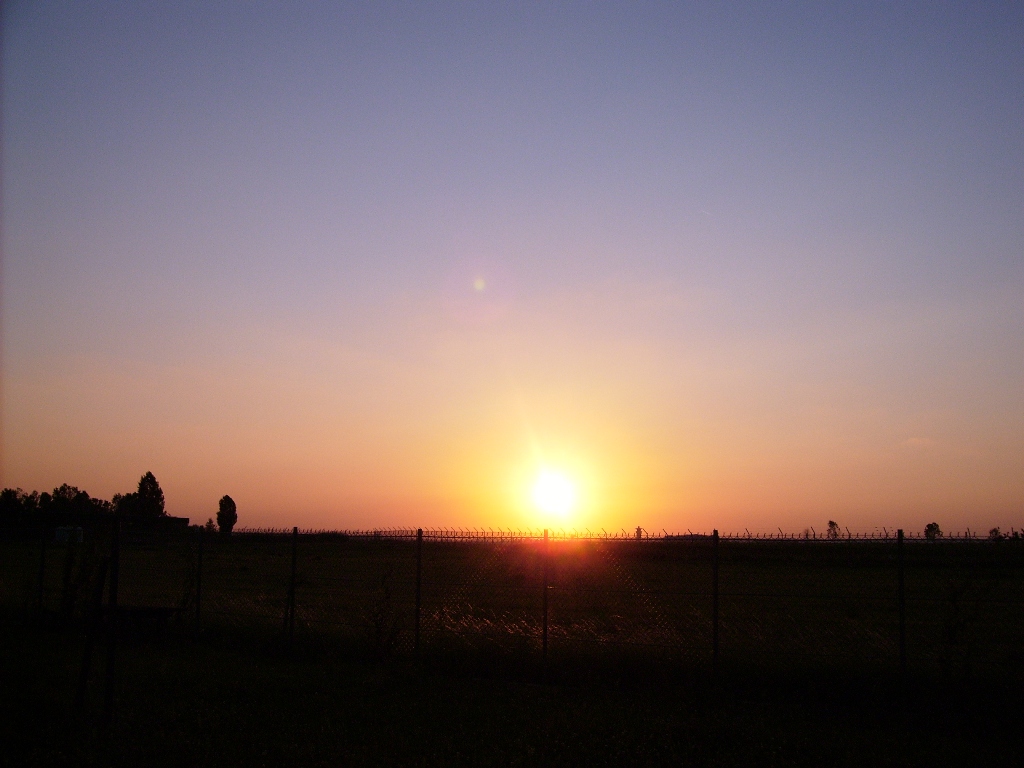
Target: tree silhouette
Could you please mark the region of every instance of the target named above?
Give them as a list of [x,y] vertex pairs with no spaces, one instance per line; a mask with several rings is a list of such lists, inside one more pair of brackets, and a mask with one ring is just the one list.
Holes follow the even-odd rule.
[[[49,497],[49,501],[46,511],[51,513],[84,515],[108,513],[112,511],[112,505],[104,500],[92,497],[85,491],[65,483],[54,489],[52,495],[42,494]],[[30,496],[24,496],[23,505],[29,507],[35,499]]]
[[88,493],[68,484],[62,484],[51,493],[33,491],[27,494],[20,488],[6,488],[0,491],[0,523],[12,524],[21,519],[29,519],[38,514],[72,514],[79,515],[108,514],[114,511],[115,505],[102,499],[90,497]]
[[942,532],[938,523],[933,522],[926,525],[924,533],[926,539],[930,541],[934,541],[942,536]]
[[229,535],[237,521],[237,510],[235,502],[229,495],[224,495],[219,502],[219,509],[217,515],[217,523],[222,534]]
[[134,492],[126,494],[115,494],[111,500],[111,504],[115,513],[122,517],[133,517],[137,515],[138,503],[138,494]]
[[166,515],[163,491],[152,472],[147,472],[140,479],[137,492],[137,513],[141,518],[154,519]]
[[831,540],[835,540],[839,538],[840,532],[839,525],[835,521],[829,520],[827,528],[827,538]]
[[54,489],[52,494],[52,498],[55,503],[62,501],[69,503],[73,502],[77,498],[81,492],[77,487],[73,487],[65,483]]
[[19,518],[24,508],[25,492],[20,488],[15,489],[7,488],[0,492],[0,521],[7,522],[13,522]]

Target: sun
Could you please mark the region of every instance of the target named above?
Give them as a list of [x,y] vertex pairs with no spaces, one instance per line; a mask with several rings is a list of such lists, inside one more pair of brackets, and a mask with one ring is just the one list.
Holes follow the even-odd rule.
[[532,498],[535,505],[543,513],[565,517],[572,511],[576,504],[577,496],[576,488],[570,479],[560,472],[549,469],[544,469],[539,473],[532,490]]

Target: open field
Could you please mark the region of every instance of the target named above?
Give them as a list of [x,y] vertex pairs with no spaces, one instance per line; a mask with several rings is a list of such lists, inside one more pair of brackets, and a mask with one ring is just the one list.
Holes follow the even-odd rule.
[[[90,610],[111,543],[109,533],[93,532],[80,544],[59,544],[33,536],[10,537],[2,546],[3,765],[406,765],[609,765],[678,762],[725,765],[1012,765],[1019,755],[1015,730],[1021,716],[1022,549],[1013,541],[914,543],[904,548],[906,674],[899,674],[898,552],[894,542],[719,542],[717,554],[719,660],[713,670],[715,546],[711,540],[595,541],[425,541],[419,554],[420,646],[416,647],[417,541],[398,538],[319,536],[235,536],[198,538],[125,533],[120,539],[116,660],[108,679],[109,614]],[[75,695],[91,630],[96,647],[83,700]],[[109,679],[114,703],[109,733],[102,725],[103,694]],[[544,583],[548,582],[548,653],[543,653]],[[295,607],[291,642],[287,620],[290,603]]]
[[[127,533],[121,538],[118,601],[122,608],[161,608],[180,633],[227,631],[267,642],[288,639],[296,646],[386,656],[469,654],[523,666],[536,665],[546,658],[550,670],[631,658],[698,673],[717,666],[766,671],[838,670],[882,675],[899,673],[901,660],[900,577],[902,559],[903,641],[907,674],[997,677],[1020,677],[1024,655],[1024,550],[1018,541],[906,542],[901,553],[893,541],[751,541],[696,539],[539,541],[534,539],[457,541],[325,535],[240,535],[199,539],[194,535],[155,536]],[[25,536],[5,542],[0,597],[9,608],[28,608],[71,620],[83,617],[97,566],[109,553],[110,535],[97,530],[81,544],[56,544]]]
[[1018,724],[1023,711],[1018,686],[941,681],[916,682],[901,690],[880,680],[829,678],[678,678],[540,685],[521,678],[473,673],[395,659],[384,662],[307,653],[286,654],[212,633],[199,641],[180,636],[122,642],[119,653],[114,717],[109,735],[98,728],[102,697],[101,679],[94,680],[82,708],[72,703],[83,643],[81,634],[44,629],[6,615],[0,628],[0,665],[4,694],[0,699],[0,765],[230,766],[409,765],[645,765],[664,764],[822,766],[900,765],[923,766],[1015,765],[1019,758]]

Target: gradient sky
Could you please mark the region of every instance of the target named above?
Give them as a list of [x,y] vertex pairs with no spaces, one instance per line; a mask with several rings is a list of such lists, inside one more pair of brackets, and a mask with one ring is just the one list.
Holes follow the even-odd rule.
[[[206,519],[226,492],[238,502],[240,525],[352,527],[414,525],[796,530],[834,520],[855,530],[939,522],[946,529],[1024,526],[1024,5],[1019,3],[571,4],[9,2],[3,16],[3,448],[0,484],[45,490],[66,481],[107,499],[150,469],[162,483],[170,513]],[[542,519],[528,504],[531,480],[543,465],[558,468],[579,483],[580,506],[570,520]]]

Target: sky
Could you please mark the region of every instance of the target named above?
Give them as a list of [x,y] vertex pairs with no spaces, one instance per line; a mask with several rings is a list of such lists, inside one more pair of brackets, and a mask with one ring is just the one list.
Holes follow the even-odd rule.
[[[171,512],[205,521],[226,492],[237,501],[240,526],[517,528],[798,531],[834,520],[854,531],[940,523],[945,530],[1024,527],[1024,5],[1017,3],[54,3],[3,3],[2,96],[2,484],[44,491],[66,481],[102,498],[133,489],[143,471],[155,472]],[[576,502],[571,511],[539,511],[530,493],[545,471],[571,482]]]

